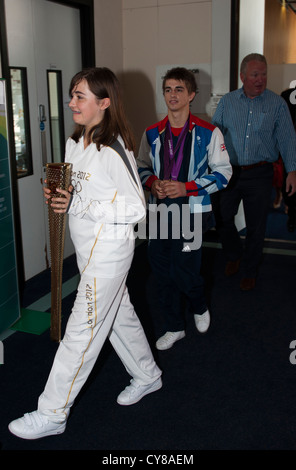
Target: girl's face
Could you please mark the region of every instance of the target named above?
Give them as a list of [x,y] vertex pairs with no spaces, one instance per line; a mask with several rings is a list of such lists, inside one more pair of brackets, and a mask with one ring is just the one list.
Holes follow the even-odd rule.
[[86,80],[83,80],[75,86],[72,91],[72,98],[69,104],[69,106],[73,113],[73,119],[75,123],[80,125],[85,126],[86,130],[90,130],[94,126],[100,123],[104,117],[105,109],[109,107],[110,103],[110,98],[105,98],[100,100],[93,94],[89,88]]

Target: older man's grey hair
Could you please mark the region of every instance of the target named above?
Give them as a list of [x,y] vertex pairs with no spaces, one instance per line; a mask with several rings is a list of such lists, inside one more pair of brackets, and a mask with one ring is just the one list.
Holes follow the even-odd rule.
[[267,67],[267,62],[265,56],[261,54],[257,53],[253,53],[249,54],[242,60],[240,68],[240,73],[244,75],[245,75],[248,63],[251,61],[258,61],[264,63]]

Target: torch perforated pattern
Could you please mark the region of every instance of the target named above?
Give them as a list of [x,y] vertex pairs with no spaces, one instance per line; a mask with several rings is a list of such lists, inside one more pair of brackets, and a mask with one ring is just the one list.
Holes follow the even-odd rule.
[[[65,233],[65,214],[58,214],[54,212],[49,203],[48,208],[49,231],[50,239],[51,271],[51,340],[59,342],[61,339],[61,312],[62,290],[62,280],[63,260]],[[47,186],[51,191],[51,195],[61,197],[61,194],[56,192],[56,188],[67,190],[70,184],[71,171],[72,165],[69,163],[48,163],[46,166],[46,174]]]

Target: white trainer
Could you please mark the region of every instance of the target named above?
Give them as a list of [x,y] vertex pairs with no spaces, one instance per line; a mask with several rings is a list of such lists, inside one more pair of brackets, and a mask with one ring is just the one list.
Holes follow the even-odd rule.
[[183,330],[184,331],[172,332],[167,332],[161,337],[157,340],[156,344],[156,348],[159,350],[166,350],[172,347],[175,342],[185,337],[185,331]]
[[197,330],[201,333],[206,333],[210,325],[210,314],[208,310],[201,315],[195,314],[194,317]]
[[18,437],[30,440],[37,439],[48,436],[53,435],[60,434],[64,432],[66,427],[66,421],[61,423],[57,423],[49,420],[46,415],[43,414],[38,411],[33,411],[35,412],[27,413],[22,417],[11,422],[8,427],[10,432]]
[[124,389],[117,398],[117,403],[121,405],[131,405],[136,403],[142,399],[146,395],[158,390],[162,387],[162,380],[160,376],[157,380],[150,384],[146,385],[142,385],[138,384],[134,379],[131,380],[131,384]]

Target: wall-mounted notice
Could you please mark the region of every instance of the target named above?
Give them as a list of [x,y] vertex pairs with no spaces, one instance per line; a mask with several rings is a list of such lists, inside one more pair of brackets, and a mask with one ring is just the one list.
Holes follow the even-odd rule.
[[0,79],[0,261],[0,333],[9,328],[20,316],[19,296],[17,275],[13,213],[11,185],[11,178],[7,127],[6,83],[5,80]]

